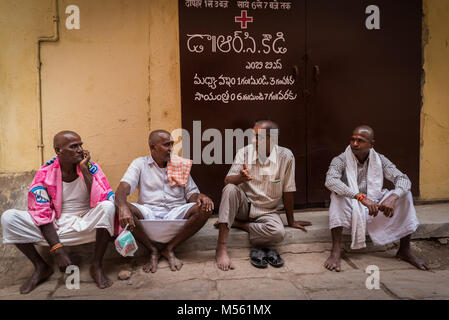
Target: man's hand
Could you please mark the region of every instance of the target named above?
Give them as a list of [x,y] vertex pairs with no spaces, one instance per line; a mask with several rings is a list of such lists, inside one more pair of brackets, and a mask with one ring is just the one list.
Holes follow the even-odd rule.
[[133,216],[130,210],[127,205],[123,206],[118,208],[119,222],[121,227],[124,228],[125,228],[128,223],[128,227],[129,231],[133,231],[135,227],[135,224]]
[[89,170],[88,165],[89,160],[90,162],[90,155],[89,151],[85,150],[83,150],[83,154],[84,158],[80,161],[79,166],[83,175],[84,179],[88,192],[89,196],[91,193],[91,191],[93,179],[92,175]]
[[389,218],[390,218],[393,216],[396,205],[396,202],[399,197],[395,194],[392,194],[386,198],[379,206],[379,211],[382,211],[385,216]]
[[243,167],[238,174],[227,176],[226,177],[224,183],[225,181],[225,185],[231,183],[235,185],[240,185],[238,184],[244,183],[253,179],[247,166],[245,165],[247,164],[243,164]]
[[252,180],[252,176],[250,174],[249,170],[246,165],[247,164],[243,164],[243,167],[241,171],[240,172],[240,179],[241,183],[243,183]]
[[373,201],[367,198],[366,198],[361,201],[361,202],[363,205],[369,209],[369,215],[376,217],[378,213],[379,209],[379,205]]
[[[59,243],[61,243],[58,235],[55,228],[55,223],[54,221],[44,225],[39,226],[43,236],[51,248]],[[59,247],[52,252],[55,254],[55,259],[58,266],[61,272],[65,272],[66,267],[72,264],[70,259],[64,249],[64,247]]]
[[88,150],[83,150],[84,157],[83,160],[81,160],[79,164],[80,168],[88,169],[88,167],[87,165],[90,160],[91,159],[90,154]]
[[199,194],[196,202],[199,207],[200,205],[200,209],[206,212],[212,212],[214,209],[214,204],[212,200],[207,196],[203,194]]
[[54,251],[55,255],[55,259],[60,271],[63,272],[65,272],[67,266],[72,265],[72,263],[69,257],[66,252],[65,252],[63,247],[62,247],[60,248],[59,248]]
[[311,222],[307,221],[292,221],[294,222],[289,222],[288,225],[290,227],[300,229],[306,232],[307,232],[305,226],[311,226],[312,224]]

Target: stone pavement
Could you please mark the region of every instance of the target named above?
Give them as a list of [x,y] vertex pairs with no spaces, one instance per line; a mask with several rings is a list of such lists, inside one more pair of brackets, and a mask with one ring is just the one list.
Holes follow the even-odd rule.
[[[179,271],[171,272],[166,261],[161,259],[159,271],[153,274],[143,272],[142,267],[146,261],[144,257],[120,259],[109,259],[105,262],[107,275],[114,280],[113,286],[103,290],[98,289],[88,274],[88,263],[76,261],[79,257],[74,256],[74,262],[80,266],[80,290],[68,290],[65,285],[66,275],[56,271],[49,281],[39,286],[29,295],[19,295],[19,286],[32,272],[32,265],[23,259],[15,259],[0,274],[0,299],[124,299],[197,299],[202,300],[235,299],[239,300],[250,299],[262,300],[269,299],[313,299],[348,299],[449,299],[449,245],[442,244],[436,240],[419,240],[412,243],[417,253],[428,261],[432,267],[432,271],[420,271],[408,264],[395,258],[396,245],[381,249],[377,248],[366,249],[362,252],[353,252],[345,249],[341,273],[327,271],[322,265],[329,253],[330,243],[302,244],[291,244],[277,248],[286,262],[284,267],[277,269],[270,266],[265,269],[254,268],[249,261],[249,248],[235,248],[231,250],[231,256],[236,266],[235,270],[224,272],[219,270],[214,263],[214,250],[180,253],[179,257],[184,260],[184,267]],[[365,283],[368,276],[364,271],[368,265],[377,265],[380,271],[380,289],[367,290]],[[133,272],[129,280],[117,280],[117,273],[123,269]]]
[[[421,224],[414,236],[413,247],[417,254],[430,263],[432,271],[420,271],[405,262],[397,260],[394,256],[397,249],[397,244],[381,247],[374,247],[368,241],[368,247],[360,251],[352,251],[346,247],[343,256],[341,273],[329,272],[322,266],[331,249],[327,211],[295,212],[295,218],[314,222],[307,233],[287,227],[286,240],[277,249],[285,260],[284,267],[277,269],[270,266],[265,269],[258,269],[250,265],[248,236],[245,232],[232,229],[230,236],[230,255],[236,266],[235,270],[224,272],[217,268],[214,261],[217,230],[212,227],[217,217],[212,218],[201,231],[179,248],[178,255],[184,262],[183,270],[172,272],[163,258],[158,271],[153,274],[144,273],[141,268],[146,261],[146,251],[141,249],[135,258],[120,258],[111,244],[108,250],[104,264],[107,275],[114,281],[113,287],[102,290],[98,289],[91,279],[88,270],[88,262],[92,258],[93,244],[67,248],[74,264],[80,267],[80,290],[69,290],[65,286],[67,275],[61,273],[54,267],[55,272],[51,278],[28,295],[20,295],[19,287],[32,273],[33,267],[14,246],[0,246],[0,300],[11,299],[192,299],[206,300],[227,299],[313,299],[449,299],[449,246],[447,242],[449,235],[449,203],[415,206]],[[365,283],[368,275],[365,271],[368,265],[376,265],[380,271],[380,289],[367,290]],[[120,270],[130,270],[132,274],[130,280],[118,280],[117,276]],[[51,261],[46,249],[41,248],[47,261]]]

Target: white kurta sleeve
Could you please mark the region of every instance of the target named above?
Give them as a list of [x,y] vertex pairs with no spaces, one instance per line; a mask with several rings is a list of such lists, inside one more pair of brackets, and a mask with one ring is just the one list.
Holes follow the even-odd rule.
[[197,193],[199,194],[200,192],[197,186],[191,176],[189,174],[189,178],[187,184],[185,188],[185,197],[187,201],[193,194]]
[[121,182],[125,182],[129,184],[131,188],[130,193],[130,194],[134,192],[138,185],[139,184],[142,164],[142,160],[143,159],[139,158],[133,161],[129,166],[127,170],[124,175],[120,181]]

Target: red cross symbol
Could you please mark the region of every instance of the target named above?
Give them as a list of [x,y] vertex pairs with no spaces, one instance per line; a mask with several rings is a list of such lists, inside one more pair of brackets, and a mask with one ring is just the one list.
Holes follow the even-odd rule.
[[236,16],[235,18],[235,22],[237,23],[240,22],[241,24],[241,29],[246,29],[247,27],[247,22],[253,22],[253,17],[251,17],[247,16],[247,11],[245,10],[241,10],[241,16],[239,17]]

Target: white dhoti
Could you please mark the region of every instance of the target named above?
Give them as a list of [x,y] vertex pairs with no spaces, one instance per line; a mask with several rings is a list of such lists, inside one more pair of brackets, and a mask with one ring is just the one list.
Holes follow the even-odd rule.
[[[114,203],[110,201],[104,201],[97,204],[97,206],[89,210],[82,215],[70,213],[62,213],[61,217],[54,223],[59,227],[56,231],[62,244],[70,246],[93,242],[96,240],[96,229],[103,228],[107,230],[112,237],[114,234],[114,229],[115,207]],[[11,209],[4,212],[1,216],[1,221],[3,232],[3,244],[12,244],[35,243],[33,244],[48,246],[47,242],[44,238],[39,227],[35,225],[29,213],[26,211]]]
[[[419,224],[414,206],[411,192],[408,192],[401,197],[397,199],[393,217],[389,218],[379,211],[376,217],[369,216],[369,209],[363,206],[366,220],[367,232],[375,245],[380,245],[389,244],[415,232]],[[336,194],[332,191],[329,212],[329,228],[343,227],[343,233],[347,234],[351,234],[352,214],[351,199]],[[388,197],[394,190],[389,191],[384,188],[382,199],[377,203],[380,203]]]
[[187,221],[184,217],[191,208],[197,204],[194,202],[184,204],[171,209],[167,208],[144,205],[136,203],[132,203],[142,214],[144,217],[141,222],[145,232],[152,241],[162,243],[167,243],[177,235]]

